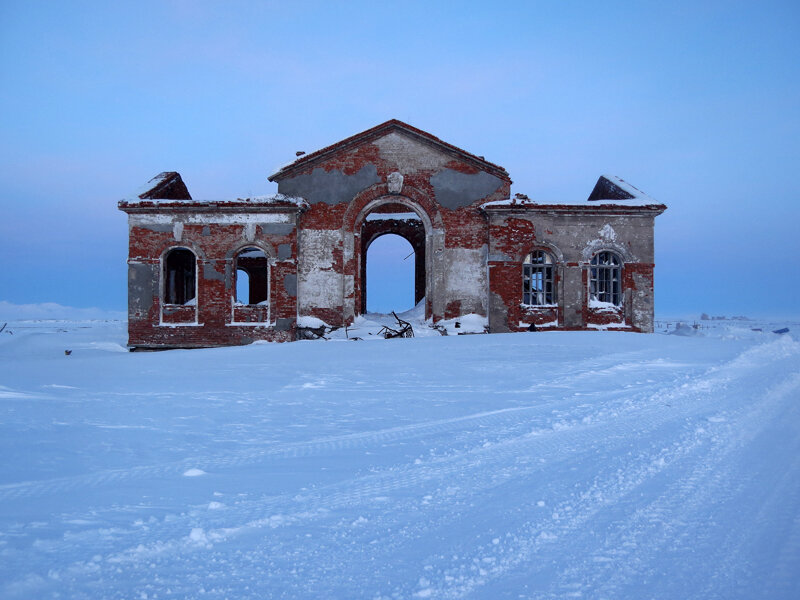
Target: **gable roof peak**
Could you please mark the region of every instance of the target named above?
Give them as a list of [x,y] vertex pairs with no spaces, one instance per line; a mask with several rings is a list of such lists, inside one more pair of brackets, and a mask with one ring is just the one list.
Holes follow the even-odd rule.
[[397,119],[394,118],[318,150],[298,156],[294,161],[281,167],[273,174],[268,177],[269,181],[279,180],[289,173],[314,162],[335,152],[378,138],[392,130],[398,130],[427,144],[436,146],[449,153],[473,163],[488,171],[505,179],[509,178],[505,168],[490,162],[481,156],[474,155],[458,147],[448,143],[433,135]]

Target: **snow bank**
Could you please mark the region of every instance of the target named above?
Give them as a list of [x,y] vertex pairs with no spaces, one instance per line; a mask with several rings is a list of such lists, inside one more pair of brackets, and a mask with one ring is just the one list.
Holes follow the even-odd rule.
[[125,312],[106,310],[95,308],[78,308],[66,306],[55,303],[23,304],[15,304],[5,301],[0,301],[0,323],[7,321],[30,320],[120,320],[128,318]]

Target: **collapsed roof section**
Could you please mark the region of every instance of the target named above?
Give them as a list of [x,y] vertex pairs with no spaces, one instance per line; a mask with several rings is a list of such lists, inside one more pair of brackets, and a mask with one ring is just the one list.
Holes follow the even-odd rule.
[[184,211],[191,211],[201,209],[207,210],[271,212],[289,209],[304,210],[309,204],[302,198],[290,196],[281,193],[243,198],[216,200],[196,200],[192,198],[186,186],[178,172],[162,172],[151,179],[135,193],[134,198],[120,200],[117,207],[126,212],[148,212],[154,209],[164,209]]
[[172,200],[193,200],[179,173],[171,171],[161,173],[149,180],[136,196],[143,200],[159,199]]
[[587,200],[588,201],[615,200],[613,201],[626,200],[637,200],[643,202],[654,202],[648,195],[620,178],[612,175],[601,175]]

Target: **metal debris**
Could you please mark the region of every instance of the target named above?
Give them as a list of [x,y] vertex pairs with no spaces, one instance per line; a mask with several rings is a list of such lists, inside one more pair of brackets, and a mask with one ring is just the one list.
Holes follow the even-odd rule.
[[398,323],[398,329],[394,329],[387,326],[381,328],[378,333],[386,339],[401,338],[407,338],[414,337],[413,329],[410,323],[399,318],[393,310],[391,314],[392,314]]

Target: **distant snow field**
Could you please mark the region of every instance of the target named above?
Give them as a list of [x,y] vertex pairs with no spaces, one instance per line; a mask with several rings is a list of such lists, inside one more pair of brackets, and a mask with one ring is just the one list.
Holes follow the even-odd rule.
[[381,340],[377,330],[394,318],[372,314],[322,340],[205,350],[128,354],[123,321],[11,320],[0,334],[0,598],[180,599],[359,598],[374,600],[427,598],[800,599],[800,322],[702,321],[700,329],[661,319],[656,335],[607,332],[548,332],[455,336],[481,330],[480,318],[446,324],[447,337],[429,328],[411,311],[415,338]]

